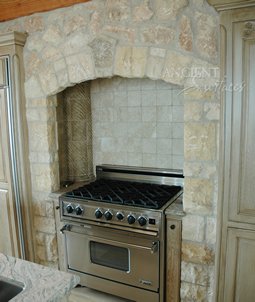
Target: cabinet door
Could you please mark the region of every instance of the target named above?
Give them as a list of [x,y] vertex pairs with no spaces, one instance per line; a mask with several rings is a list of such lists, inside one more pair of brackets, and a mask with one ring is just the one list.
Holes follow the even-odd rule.
[[5,89],[0,89],[0,210],[0,230],[1,234],[0,239],[0,252],[6,254],[18,257],[20,257],[19,244],[19,239],[18,234],[15,203],[13,193],[10,153],[9,142],[9,137],[7,105],[7,97]]
[[255,231],[242,230],[231,228],[229,227],[227,237],[226,271],[225,282],[225,294],[224,301],[247,302],[254,302],[255,296]]
[[236,86],[236,91],[233,91],[232,106],[233,104],[232,117],[232,137],[231,160],[230,187],[229,220],[234,221],[255,224],[255,187],[254,183],[255,175],[255,104],[255,40],[255,20],[245,22],[233,23],[233,82]]

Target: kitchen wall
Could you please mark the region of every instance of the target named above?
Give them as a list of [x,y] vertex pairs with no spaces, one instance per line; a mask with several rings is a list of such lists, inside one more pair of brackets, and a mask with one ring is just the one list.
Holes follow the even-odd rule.
[[[151,112],[159,112],[157,104],[161,100],[156,94],[163,94],[163,88],[157,89],[159,83],[166,86],[172,96],[166,106],[173,111],[176,105],[174,95],[175,90],[187,89],[181,93],[184,101],[184,164],[185,184],[183,205],[187,215],[183,220],[182,247],[181,298],[186,301],[213,301],[214,269],[214,256],[216,240],[217,181],[219,141],[219,94],[214,85],[218,81],[219,53],[219,16],[204,0],[94,0],[89,2],[62,9],[21,18],[0,24],[0,32],[7,32],[13,30],[28,33],[28,37],[24,52],[26,83],[27,118],[29,131],[30,163],[32,177],[33,203],[33,218],[37,261],[42,264],[57,268],[59,255],[57,248],[56,224],[53,199],[48,195],[59,188],[58,138],[56,112],[57,94],[66,88],[85,81],[94,80],[92,98],[107,94],[103,89],[112,89],[110,94],[114,95],[114,80],[123,78],[127,87],[126,98],[129,103],[129,95],[136,97],[145,95],[147,90],[143,88],[149,79],[155,81],[155,89],[151,90],[156,96],[154,103],[148,98],[143,101],[151,102],[149,106],[141,107],[141,118],[150,125],[142,135],[153,134],[153,125],[163,124],[163,120],[150,120],[149,115],[145,114],[145,107],[151,107]],[[169,132],[163,128],[156,128],[156,137],[138,137],[142,142],[141,151],[145,151],[147,139],[154,139],[154,153],[151,153],[157,165],[174,163],[172,159],[179,154],[174,154],[173,144],[163,161],[158,161],[157,140],[163,139],[167,142],[167,137],[161,138],[162,133],[176,135],[175,131]],[[103,124],[104,133],[93,143],[101,146],[94,158],[104,157],[108,151],[107,133],[111,126]],[[137,152],[137,160],[147,166],[147,152]],[[123,117],[120,109],[117,115],[112,113],[118,124]],[[138,80],[141,85],[137,91],[129,89]],[[100,110],[108,104],[103,102],[92,110]],[[93,112],[95,132],[98,121]],[[131,103],[126,105],[126,111],[135,106]],[[130,163],[136,160],[135,156],[130,156]],[[112,81],[112,88],[104,84]],[[174,121],[165,126],[176,126]]]
[[91,91],[92,109],[93,151],[93,157],[95,165],[104,163],[122,165],[183,169],[184,155],[184,96],[179,86],[164,82],[163,80],[154,81],[150,79],[133,79],[117,77],[101,79],[92,81]]

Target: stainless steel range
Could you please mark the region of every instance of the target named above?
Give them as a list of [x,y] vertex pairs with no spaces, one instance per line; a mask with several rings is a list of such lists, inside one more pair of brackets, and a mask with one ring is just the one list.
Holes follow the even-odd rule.
[[60,197],[61,221],[66,223],[62,229],[65,235],[66,247],[66,270],[80,276],[82,285],[139,302],[164,302],[165,276],[165,210],[182,192],[184,178],[181,170],[151,169],[133,167],[102,165],[96,167],[97,180],[65,194]]

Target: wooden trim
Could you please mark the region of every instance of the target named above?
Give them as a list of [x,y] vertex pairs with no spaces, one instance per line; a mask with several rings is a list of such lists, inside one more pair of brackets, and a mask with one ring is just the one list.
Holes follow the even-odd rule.
[[71,6],[79,3],[91,1],[92,0],[43,0],[45,1],[37,0],[0,0],[0,22],[2,22],[33,14],[37,13],[44,12],[60,8],[65,7]]
[[218,11],[233,9],[239,8],[243,8],[253,6],[255,6],[255,1],[253,0],[239,0],[235,1],[231,0],[207,0],[208,4],[212,6]]

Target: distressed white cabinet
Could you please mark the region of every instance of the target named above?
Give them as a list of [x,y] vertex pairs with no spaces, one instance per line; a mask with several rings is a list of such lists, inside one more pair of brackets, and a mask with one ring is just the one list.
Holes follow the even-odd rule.
[[33,261],[33,237],[30,211],[31,211],[31,181],[28,157],[28,146],[24,91],[23,47],[26,41],[27,35],[16,32],[0,34],[0,229],[1,233],[0,240],[0,252],[17,257],[22,257]]
[[234,8],[239,7],[243,4],[244,8],[236,9],[225,9],[231,7],[231,1],[209,1],[208,2],[218,2],[218,9],[225,4],[224,10],[220,11],[221,29],[221,76],[224,81],[221,93],[221,106],[222,110],[221,123],[221,144],[219,177],[220,201],[218,214],[219,220],[218,239],[220,237],[218,259],[218,287],[216,291],[217,301],[228,301],[253,302],[255,295],[255,175],[255,10],[254,1],[240,1],[232,2]]

